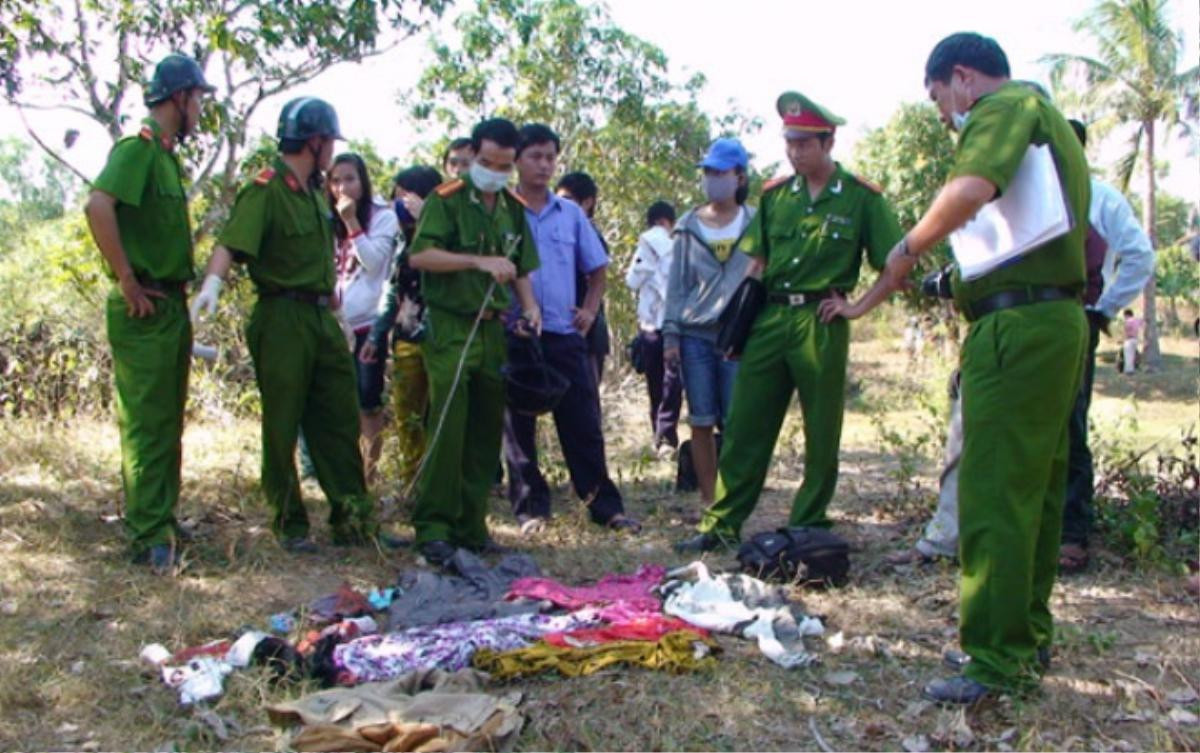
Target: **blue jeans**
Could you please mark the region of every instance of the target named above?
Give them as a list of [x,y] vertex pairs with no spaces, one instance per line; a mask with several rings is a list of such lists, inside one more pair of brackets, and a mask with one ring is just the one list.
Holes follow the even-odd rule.
[[689,411],[688,421],[691,426],[704,427],[723,425],[731,403],[734,380],[737,374],[738,362],[725,359],[718,351],[714,342],[684,334],[680,339],[680,351],[683,378]]

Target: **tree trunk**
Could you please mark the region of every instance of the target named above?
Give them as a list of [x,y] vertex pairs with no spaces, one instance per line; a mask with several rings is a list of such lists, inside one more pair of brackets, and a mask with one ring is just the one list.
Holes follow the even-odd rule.
[[[1161,367],[1162,360],[1160,348],[1156,306],[1156,277],[1152,273],[1144,289],[1143,300],[1143,316],[1145,324],[1145,342],[1143,356],[1143,361],[1147,370],[1156,370]],[[1155,140],[1155,122],[1150,120],[1143,123],[1146,138],[1145,165],[1147,184],[1147,192],[1144,204],[1143,226],[1149,238],[1152,248],[1157,251],[1157,238],[1155,229],[1156,211]]]

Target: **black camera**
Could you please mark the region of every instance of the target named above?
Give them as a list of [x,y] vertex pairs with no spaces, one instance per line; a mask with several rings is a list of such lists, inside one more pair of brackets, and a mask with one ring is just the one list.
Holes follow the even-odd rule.
[[926,296],[947,299],[953,298],[951,283],[954,265],[950,263],[924,277],[921,283],[921,293]]

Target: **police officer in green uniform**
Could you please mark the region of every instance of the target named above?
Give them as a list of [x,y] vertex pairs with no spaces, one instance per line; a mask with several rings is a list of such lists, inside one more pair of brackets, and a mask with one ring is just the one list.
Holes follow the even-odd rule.
[[123,139],[115,145],[101,174],[96,179],[85,210],[91,232],[107,264],[108,273],[116,282],[106,301],[107,332],[112,349],[125,501],[125,524],[136,562],[149,564],[157,572],[166,572],[176,561],[174,513],[180,490],[181,441],[192,341],[191,326],[186,312],[185,285],[194,277],[191,235],[182,166],[174,151],[175,143],[197,127],[203,95],[214,91],[193,59],[173,53],[159,62],[143,97],[151,112],[137,135]]
[[419,478],[413,520],[419,552],[432,564],[445,565],[459,546],[481,551],[489,545],[485,511],[500,452],[505,396],[501,367],[506,359],[506,340],[500,316],[510,305],[510,281],[520,303],[526,330],[540,333],[541,315],[527,275],[540,263],[521,199],[506,187],[514,168],[518,133],[513,123],[498,117],[481,122],[472,132],[473,161],[466,175],[439,186],[427,200],[411,247],[410,266],[422,272],[422,292],[427,308],[427,328],[422,350],[428,374],[430,401],[426,434],[430,442],[427,463]]
[[975,216],[982,206],[1010,188],[1018,167],[1032,146],[1050,146],[1069,210],[1076,222],[1071,230],[968,282],[957,276],[952,287],[957,306],[971,324],[961,351],[964,439],[959,481],[960,560],[961,564],[960,643],[969,660],[961,675],[932,682],[923,689],[927,698],[946,703],[971,704],[991,692],[1019,692],[1034,688],[1049,665],[1053,628],[1049,600],[1056,575],[1068,461],[1068,423],[1082,376],[1089,332],[1080,298],[1086,282],[1084,246],[1090,195],[1086,157],[1069,124],[1045,97],[1011,80],[1006,55],[993,39],[961,32],[938,42],[926,64],[925,85],[947,124],[960,133],[949,180],[929,209],[891,254],[881,280],[858,302],[831,301],[823,305],[823,316],[860,316],[903,284],[917,257]]
[[705,511],[698,534],[675,544],[678,551],[705,551],[736,541],[762,490],[777,437],[794,390],[798,393],[804,420],[805,465],[803,482],[793,501],[789,526],[830,526],[825,512],[836,487],[850,327],[844,320],[822,323],[817,316],[817,303],[856,286],[864,252],[870,265],[880,270],[901,233],[893,212],[877,187],[853,175],[831,158],[835,127],[845,122],[800,93],[787,92],[776,101],[783,122],[788,156],[796,174],[765,185],[759,209],[739,247],[754,259],[749,274],[760,275],[767,290],[767,303],[756,320],[744,349],[719,462],[715,502]]
[[367,492],[360,450],[354,367],[342,328],[335,314],[332,215],[320,185],[321,173],[330,166],[335,139],[341,139],[336,113],[326,101],[306,96],[287,102],[280,115],[277,132],[280,152],[273,165],[240,189],[230,216],[219,235],[201,291],[192,303],[192,316],[214,311],[222,281],[234,260],[245,262],[258,294],[246,331],[262,401],[262,487],[274,514],[273,530],[289,552],[315,552],[294,461],[298,431],[302,426],[320,485],[330,504],[330,523],[334,544],[356,544],[376,536],[372,501]]

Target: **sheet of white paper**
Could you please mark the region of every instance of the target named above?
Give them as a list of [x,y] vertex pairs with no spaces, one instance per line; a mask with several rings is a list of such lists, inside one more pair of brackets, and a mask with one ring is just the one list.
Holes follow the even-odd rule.
[[1050,147],[1046,145],[1030,145],[1006,191],[997,199],[985,205],[972,220],[950,235],[952,250],[965,280],[976,279],[1068,232],[1072,226],[1072,219]]

